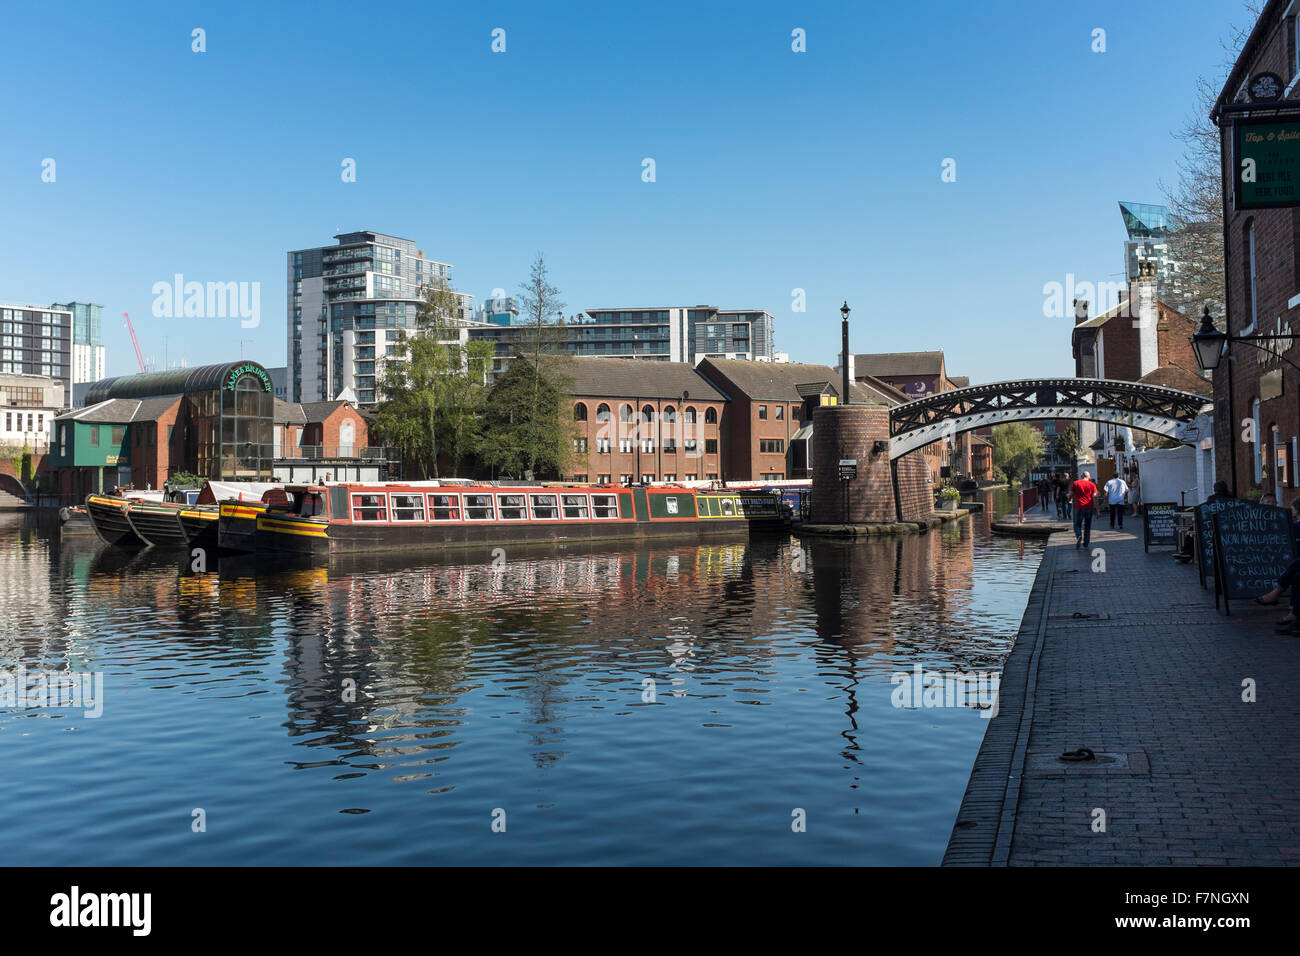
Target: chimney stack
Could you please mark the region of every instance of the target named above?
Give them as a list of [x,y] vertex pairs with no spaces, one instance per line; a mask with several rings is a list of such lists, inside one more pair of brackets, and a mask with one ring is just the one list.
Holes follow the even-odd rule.
[[1088,300],[1074,299],[1072,303],[1076,322],[1076,326],[1088,320],[1088,316],[1089,304]]

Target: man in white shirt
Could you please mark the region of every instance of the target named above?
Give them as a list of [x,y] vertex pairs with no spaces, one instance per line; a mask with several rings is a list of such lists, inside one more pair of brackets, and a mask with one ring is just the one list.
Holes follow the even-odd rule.
[[1122,530],[1125,505],[1129,490],[1127,483],[1117,475],[1105,483],[1104,490],[1109,505],[1110,525],[1112,529],[1117,527],[1116,523],[1118,518],[1118,528]]

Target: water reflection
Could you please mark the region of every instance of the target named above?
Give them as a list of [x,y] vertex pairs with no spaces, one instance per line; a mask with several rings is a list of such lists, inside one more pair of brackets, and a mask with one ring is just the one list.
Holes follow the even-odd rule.
[[[917,662],[941,671],[997,668],[1019,621],[1038,557],[986,536],[979,518],[903,540],[849,541],[770,536],[732,544],[657,544],[620,552],[593,546],[524,548],[427,560],[363,556],[293,567],[230,559],[198,574],[179,553],[117,553],[83,540],[62,542],[25,522],[0,529],[0,580],[23,583],[0,591],[3,665],[104,671],[108,690],[103,718],[74,726],[59,712],[0,708],[0,752],[17,771],[0,782],[0,797],[42,808],[0,837],[5,858],[26,862],[32,839],[91,826],[104,834],[104,858],[137,862],[339,862],[336,840],[364,818],[368,840],[350,844],[346,862],[934,863],[940,857],[985,723],[975,711],[899,711],[890,704],[888,676]],[[183,829],[149,828],[139,818],[167,817],[200,800],[227,807],[239,820],[241,839],[191,841]],[[509,805],[512,839],[493,843],[485,814]],[[791,841],[790,807],[805,808],[818,825]],[[69,800],[72,791],[100,793],[95,801]]]

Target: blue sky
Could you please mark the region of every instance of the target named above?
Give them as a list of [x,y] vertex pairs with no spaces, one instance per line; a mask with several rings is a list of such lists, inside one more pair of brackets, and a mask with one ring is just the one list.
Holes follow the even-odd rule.
[[[541,250],[571,311],[596,307],[698,305],[766,309],[776,316],[776,346],[796,361],[835,364],[839,347],[839,303],[850,301],[854,351],[946,350],[949,373],[983,381],[1072,373],[1068,319],[1043,316],[1045,282],[1118,280],[1123,267],[1119,200],[1160,202],[1181,150],[1172,135],[1192,112],[1195,77],[1223,72],[1222,38],[1251,19],[1237,0],[1113,2],[751,3],[410,3],[30,4],[9,6],[0,40],[0,301],[41,304],[72,299],[103,303],[109,375],[138,370],[121,315],[129,310],[147,358],[199,364],[242,356],[285,365],[285,252],[329,243],[337,232],[370,229],[414,239],[427,255],[453,264],[453,284],[482,301],[496,286],[514,292]],[[238,319],[154,318],[152,287],[179,272],[188,280],[261,283],[261,325],[243,329]],[[356,183],[341,181],[343,159],[356,159]],[[192,29],[206,30],[206,53],[192,52]],[[807,52],[792,52],[792,29],[805,29]],[[792,312],[792,289],[805,289],[807,312]],[[1091,52],[1093,29],[1105,29],[1106,53]],[[491,52],[493,29],[505,29],[506,52]],[[956,160],[956,182],[940,181],[944,159]],[[642,160],[654,158],[656,182],[642,182]],[[43,159],[55,159],[55,182],[41,182]]]

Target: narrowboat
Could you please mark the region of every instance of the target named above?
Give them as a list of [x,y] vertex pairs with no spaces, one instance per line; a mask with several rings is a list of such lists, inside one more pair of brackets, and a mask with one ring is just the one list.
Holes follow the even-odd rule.
[[145,501],[132,501],[126,511],[126,516],[138,536],[152,546],[181,548],[187,546],[189,537],[182,515],[186,512],[210,512],[215,520],[217,510],[215,505],[199,506],[194,504],[198,490],[169,492],[169,499],[161,502]]
[[130,498],[120,495],[91,494],[86,499],[87,516],[96,534],[108,545],[127,548],[146,548],[149,543],[139,535],[126,514],[133,501],[147,500],[158,502],[162,501],[162,492],[133,492]]
[[[239,487],[232,493],[229,483],[209,483],[212,493],[220,496],[216,533],[216,549],[222,553],[253,553],[256,549],[257,519],[271,511],[287,510],[291,504],[282,484],[251,484]],[[201,543],[196,537],[194,547],[211,547],[211,537],[205,537]]]
[[322,486],[285,486],[289,506],[283,510],[268,510],[256,516],[256,553],[298,553],[321,554],[539,542],[557,542],[632,539],[666,536],[745,535],[753,528],[780,528],[787,524],[775,495],[757,492],[699,491],[681,486],[618,487],[543,485],[442,484],[438,482],[341,483]]

